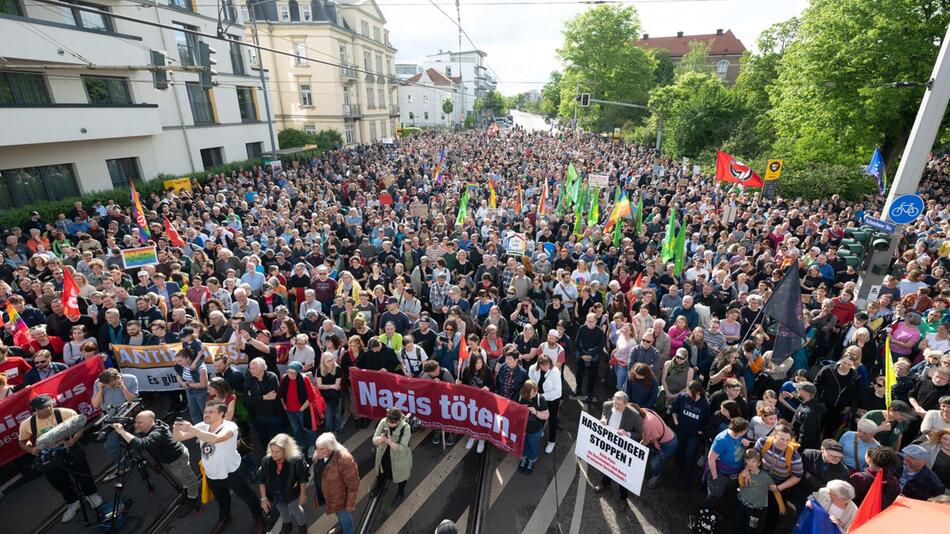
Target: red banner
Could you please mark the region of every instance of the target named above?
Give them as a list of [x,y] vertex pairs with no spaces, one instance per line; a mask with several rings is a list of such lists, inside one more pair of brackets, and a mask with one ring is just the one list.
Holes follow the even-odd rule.
[[20,423],[31,416],[29,409],[29,400],[40,394],[50,394],[56,398],[56,406],[72,409],[91,418],[98,412],[91,404],[94,383],[104,368],[102,360],[97,358],[87,360],[64,371],[21,390],[0,402],[0,465],[5,464],[24,454],[18,443],[18,433]]
[[427,427],[468,435],[476,439],[485,440],[504,451],[521,457],[528,414],[527,407],[512,400],[475,387],[433,380],[411,378],[381,371],[369,371],[351,367],[350,378],[356,404],[355,411],[358,416],[379,419],[385,417],[387,409],[394,407],[415,416]]

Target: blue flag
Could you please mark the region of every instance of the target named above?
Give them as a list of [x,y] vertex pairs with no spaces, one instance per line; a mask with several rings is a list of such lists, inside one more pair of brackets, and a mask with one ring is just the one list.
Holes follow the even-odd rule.
[[884,159],[878,147],[876,147],[872,156],[872,158],[866,169],[866,174],[876,177],[879,192],[883,197],[887,182]]
[[792,534],[841,534],[840,530],[835,524],[831,522],[829,515],[816,500],[810,499],[810,507],[807,506],[803,509],[794,529]]

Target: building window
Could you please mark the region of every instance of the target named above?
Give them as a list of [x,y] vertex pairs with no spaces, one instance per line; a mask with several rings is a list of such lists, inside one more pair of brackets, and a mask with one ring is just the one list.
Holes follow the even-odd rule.
[[383,68],[382,56],[380,55],[376,55],[376,71],[379,75],[384,73]]
[[304,129],[305,133],[313,135],[314,134],[316,134],[316,128],[315,124],[311,123],[308,123],[304,125]]
[[[182,31],[176,31],[176,42],[179,52],[179,57],[183,66],[193,66],[197,65],[197,57],[198,39],[195,34]],[[179,24],[183,29],[197,31],[195,27]]]
[[344,127],[345,142],[348,144],[351,144],[355,142],[355,129],[353,123],[347,123]]
[[361,35],[367,38],[369,38],[370,35],[369,30],[369,23],[366,21],[361,21]]
[[428,100],[428,96],[423,96],[423,104],[428,104],[429,98]]
[[254,159],[260,157],[263,152],[263,142],[261,141],[256,142],[246,143],[246,147],[247,155],[248,159]]
[[24,13],[19,3],[19,0],[0,0],[0,14],[23,16]]
[[210,89],[203,89],[197,82],[187,82],[186,86],[195,125],[204,124],[213,124],[215,121],[215,117]]
[[381,31],[379,27],[374,25],[373,30],[373,39],[378,42],[382,42],[381,35]]
[[367,73],[371,72],[372,68],[371,63],[371,59],[370,52],[368,51],[364,51],[364,69]]
[[168,0],[168,5],[174,7],[191,11],[193,11],[191,0]]
[[52,102],[43,75],[38,73],[16,72],[8,71],[4,72],[0,71],[0,104],[17,104],[21,105],[48,104]]
[[290,21],[290,11],[288,5],[279,5],[279,11],[280,21],[285,22]]
[[232,73],[238,75],[242,75],[246,74],[246,68],[245,70],[244,60],[239,39],[232,37],[233,40],[229,43],[229,49],[232,66]]
[[409,104],[413,103],[413,96],[412,94],[408,94],[407,97],[407,101]]
[[300,66],[307,65],[308,62],[306,58],[306,47],[304,42],[295,41],[293,42],[294,60],[295,65]]
[[[113,31],[112,19],[106,15],[70,8],[62,7],[65,22],[85,29],[103,31]],[[102,6],[74,1],[69,0],[68,3],[80,6],[93,8],[108,14],[108,9]]]
[[257,112],[254,93],[255,89],[251,87],[237,87],[236,90],[239,109],[242,122],[254,122],[258,121],[258,117]]
[[720,60],[722,61],[717,62],[717,73],[723,75],[727,73],[729,66],[729,61],[725,60]]
[[424,120],[429,120],[429,113],[430,112],[426,111],[424,113]]
[[118,188],[127,187],[132,180],[141,176],[138,163],[138,158],[132,157],[127,158],[111,159],[106,161],[112,184],[114,188]]
[[8,209],[18,206],[47,201],[53,201],[80,195],[72,164],[59,164],[46,166],[0,170],[0,208]]
[[367,109],[374,109],[376,108],[374,87],[372,85],[368,85],[366,90],[367,92]]
[[447,78],[452,76],[452,67],[450,66],[446,66],[445,70]]
[[200,150],[202,162],[204,169],[207,170],[224,164],[223,151],[223,147],[214,147]]
[[414,112],[412,112],[410,111],[408,115],[408,116],[410,120],[414,120]]
[[386,108],[386,104],[385,91],[383,87],[378,87],[378,99],[379,107],[382,108]]
[[350,106],[351,102],[350,87],[344,87],[343,89],[343,93],[344,105]]
[[298,90],[299,90],[300,104],[302,106],[312,106],[313,104],[311,85],[310,86],[309,82],[304,84],[300,84]]
[[85,88],[89,103],[96,104],[128,105],[133,103],[132,100],[127,79],[110,77],[81,76]]
[[441,116],[441,120],[444,121],[445,121],[445,116],[443,113]]
[[243,5],[239,7],[239,8],[241,16],[241,20],[242,22],[246,22],[250,21],[250,14],[248,8]]
[[377,138],[377,132],[376,121],[370,121],[369,126],[370,124],[370,142],[376,142]]
[[304,5],[299,8],[301,13],[301,19],[305,22],[311,22],[311,9],[310,5]]

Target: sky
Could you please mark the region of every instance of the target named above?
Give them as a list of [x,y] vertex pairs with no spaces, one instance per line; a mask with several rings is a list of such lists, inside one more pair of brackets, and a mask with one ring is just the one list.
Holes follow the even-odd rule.
[[[534,89],[539,90],[548,79],[550,72],[561,68],[556,53],[562,42],[562,30],[565,22],[591,6],[565,0],[513,0],[503,5],[496,4],[505,0],[461,0],[461,25],[476,46],[487,53],[487,63],[500,81],[498,88],[503,94],[510,95]],[[732,30],[747,48],[752,48],[759,33],[773,24],[799,14],[808,4],[808,0],[654,0],[624,1],[635,6],[640,16],[642,31],[656,37],[674,35],[680,30],[688,34],[714,33],[717,28]],[[454,0],[431,0],[452,17],[452,22],[427,0],[375,0],[386,18],[391,42],[397,49],[396,63],[419,63],[427,55],[443,50],[458,50],[458,40]],[[463,35],[463,49],[472,49],[471,45]],[[522,5],[528,2],[550,2],[544,5]],[[496,5],[476,5],[489,1]]]

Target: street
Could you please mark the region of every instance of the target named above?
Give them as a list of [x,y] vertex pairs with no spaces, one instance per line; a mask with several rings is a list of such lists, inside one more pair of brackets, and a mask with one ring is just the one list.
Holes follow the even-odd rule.
[[551,125],[546,123],[543,116],[536,114],[513,109],[509,111],[512,116],[514,124],[527,130],[532,131],[547,131],[551,129]]

